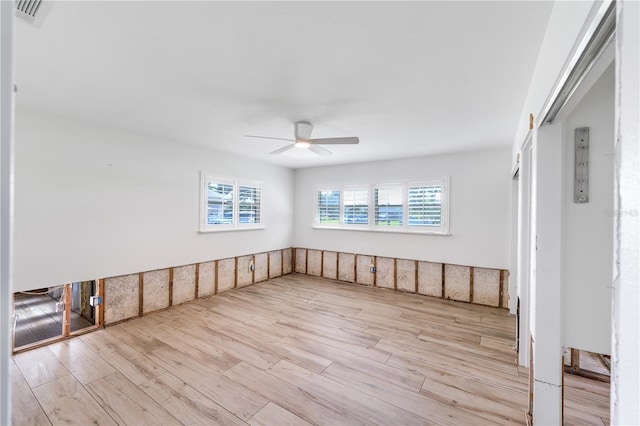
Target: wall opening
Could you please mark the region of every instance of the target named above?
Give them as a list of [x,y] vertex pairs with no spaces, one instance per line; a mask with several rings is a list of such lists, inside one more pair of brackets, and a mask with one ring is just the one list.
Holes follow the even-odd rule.
[[13,344],[14,352],[51,342],[85,330],[95,328],[101,307],[91,305],[91,297],[97,295],[97,284],[96,280],[90,280],[57,286],[14,293],[13,314]]

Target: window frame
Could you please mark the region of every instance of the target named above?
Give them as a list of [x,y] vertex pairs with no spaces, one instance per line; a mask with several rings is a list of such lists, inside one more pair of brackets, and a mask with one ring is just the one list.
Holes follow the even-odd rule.
[[[200,182],[200,205],[199,232],[212,232],[235,231],[255,229],[262,229],[265,227],[264,200],[264,184],[260,181],[242,178],[230,177],[223,177],[202,171]],[[208,222],[208,183],[231,185],[233,189],[232,210],[232,223],[212,224]],[[260,200],[258,204],[260,222],[256,223],[240,223],[240,187],[245,187],[257,189],[260,194]]]
[[[313,228],[322,229],[347,230],[377,232],[423,234],[438,235],[450,235],[449,219],[450,209],[450,199],[449,194],[450,176],[442,177],[393,181],[381,183],[335,185],[319,185],[314,187],[314,209]],[[417,224],[410,224],[409,215],[409,189],[422,186],[438,186],[442,188],[440,199],[440,225],[436,226]],[[402,225],[398,226],[382,225],[376,224],[375,190],[380,189],[392,189],[401,187],[402,199]],[[368,190],[368,224],[345,223],[345,191],[358,190],[364,190]],[[319,223],[319,214],[318,195],[319,191],[338,191],[340,195],[340,215],[338,224]]]
[[[347,185],[340,188],[341,194],[341,200],[340,223],[342,225],[347,226],[350,228],[357,228],[366,229],[371,225],[372,221],[372,217],[371,204],[372,196],[371,189],[370,185]],[[346,209],[345,202],[346,198],[344,195],[344,191],[360,191],[365,189],[367,192],[367,224],[351,223],[345,223],[345,215]]]

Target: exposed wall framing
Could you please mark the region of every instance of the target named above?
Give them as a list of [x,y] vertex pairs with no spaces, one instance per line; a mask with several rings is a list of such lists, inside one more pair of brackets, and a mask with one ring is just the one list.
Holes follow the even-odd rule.
[[98,280],[98,293],[103,296],[104,304],[103,318],[98,318],[98,326],[111,325],[144,315],[150,312],[165,309],[171,306],[187,302],[196,298],[211,296],[237,287],[241,287],[261,282],[293,271],[293,249],[288,248],[250,255],[221,259],[188,265],[177,266],[169,268]]
[[395,258],[301,248],[295,248],[296,272],[305,274],[378,287],[471,303],[495,307],[508,308],[509,301],[508,288],[509,271],[505,270]]

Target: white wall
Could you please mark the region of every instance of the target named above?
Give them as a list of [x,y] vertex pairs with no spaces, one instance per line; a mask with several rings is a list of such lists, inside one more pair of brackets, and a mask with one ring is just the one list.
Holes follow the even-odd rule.
[[640,309],[640,214],[640,119],[640,24],[640,3],[633,1],[617,2],[617,29],[616,44],[618,55],[616,66],[616,197],[615,272],[613,308],[611,415],[611,424],[640,424]]
[[583,1],[556,1],[554,5],[542,45],[539,52],[531,52],[538,55],[534,72],[530,84],[526,100],[523,106],[514,141],[512,157],[513,163],[521,145],[525,140],[529,127],[529,114],[533,112],[535,120],[543,120],[538,115],[542,109],[555,83],[564,68],[580,34],[585,29],[585,23],[593,15],[593,7],[597,2],[593,0]]
[[[601,353],[611,354],[611,283],[613,272],[613,244],[614,126],[614,98],[615,76],[612,63],[578,105],[565,119],[564,134],[563,260],[563,302],[562,306],[563,340],[565,346]],[[589,203],[580,204],[573,201],[574,181],[574,130],[579,127],[590,127],[589,166]]]
[[[293,199],[293,170],[173,142],[156,137],[109,128],[18,108],[16,116],[16,209],[15,232],[15,290],[25,290],[70,282],[118,275],[288,247],[292,245]],[[266,230],[199,234],[200,169],[224,176],[236,176],[264,181],[265,218]]]
[[[407,159],[296,170],[296,196],[294,246],[302,247],[457,264],[493,268],[509,268],[509,241],[511,182],[509,159],[510,149],[502,149]],[[313,228],[315,201],[315,186],[326,184],[350,184],[381,183],[444,176],[450,176],[450,236],[317,229]]]

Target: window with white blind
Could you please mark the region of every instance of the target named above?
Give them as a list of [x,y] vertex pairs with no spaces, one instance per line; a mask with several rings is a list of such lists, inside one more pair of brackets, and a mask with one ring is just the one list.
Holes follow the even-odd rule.
[[201,172],[201,185],[202,201],[200,227],[201,232],[258,228],[263,227],[263,194],[262,183],[243,179],[213,176],[207,173]]
[[408,188],[408,226],[437,228],[442,226],[442,207],[443,185],[440,183],[411,183]]
[[338,190],[319,190],[317,193],[317,206],[316,223],[320,225],[340,225],[341,198],[340,195],[342,191]]
[[343,191],[343,223],[349,225],[369,225],[369,189],[365,187],[363,188],[345,188]]
[[315,226],[321,228],[363,230],[373,231],[441,234],[445,235],[449,234],[448,213],[448,195],[449,177],[433,179],[390,184],[349,185],[338,187],[316,189],[316,207]]
[[261,224],[261,206],[262,194],[261,187],[257,186],[239,185],[238,194],[238,224]]
[[403,185],[388,185],[386,186],[376,186],[374,190],[374,222],[376,226],[391,227],[403,227],[403,195],[404,189]]

